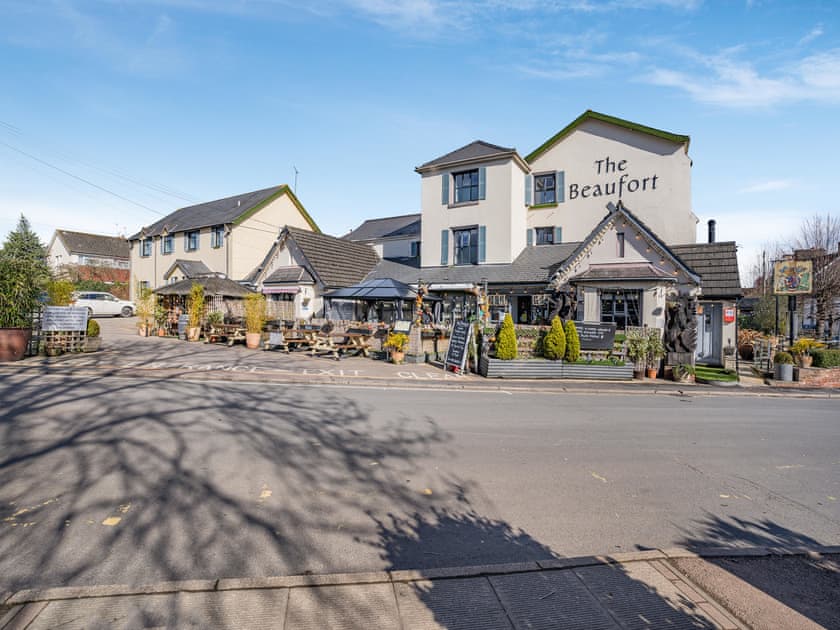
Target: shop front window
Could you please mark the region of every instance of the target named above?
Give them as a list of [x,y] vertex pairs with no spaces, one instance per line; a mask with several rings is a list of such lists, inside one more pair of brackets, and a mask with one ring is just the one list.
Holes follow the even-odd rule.
[[640,306],[641,302],[641,290],[603,290],[601,294],[601,323],[615,323],[618,330],[624,330],[629,326],[641,326]]

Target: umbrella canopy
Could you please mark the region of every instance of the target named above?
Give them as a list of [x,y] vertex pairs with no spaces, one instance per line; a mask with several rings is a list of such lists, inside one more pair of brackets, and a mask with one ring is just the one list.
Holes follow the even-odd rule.
[[[341,288],[325,294],[324,298],[370,301],[399,300],[415,300],[418,293],[408,285],[390,278],[380,278],[365,281],[353,286]],[[434,296],[426,295],[423,299],[434,301],[440,299]]]
[[154,290],[155,294],[167,296],[174,296],[172,295],[184,296],[189,295],[193,284],[198,283],[204,287],[204,291],[206,296],[219,295],[225,297],[243,298],[247,295],[255,292],[236,282],[226,278],[214,277],[199,277],[201,278],[186,279],[170,284],[162,286]]

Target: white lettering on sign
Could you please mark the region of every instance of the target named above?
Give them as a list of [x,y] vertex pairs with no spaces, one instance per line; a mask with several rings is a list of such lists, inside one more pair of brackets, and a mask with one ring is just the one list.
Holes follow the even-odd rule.
[[620,200],[625,193],[646,192],[656,190],[659,176],[655,174],[642,177],[633,177],[628,172],[628,161],[623,159],[616,161],[607,156],[605,158],[593,161],[596,175],[618,175],[618,178],[611,181],[591,184],[570,183],[568,187],[568,200],[580,198],[584,199],[605,196],[617,196]]

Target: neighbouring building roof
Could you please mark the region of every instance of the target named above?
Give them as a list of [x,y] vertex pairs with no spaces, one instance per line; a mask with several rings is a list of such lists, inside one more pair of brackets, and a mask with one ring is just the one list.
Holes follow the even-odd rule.
[[284,184],[182,208],[177,210],[131,236],[130,240],[159,235],[165,232],[172,233],[217,225],[234,224],[241,222],[275,199],[287,195],[315,231],[321,231],[288,186]]
[[357,242],[394,238],[404,238],[415,236],[419,238],[421,231],[421,213],[365,220],[360,226],[343,237],[346,240]]
[[277,284],[281,283],[296,284],[310,284],[314,283],[314,279],[307,270],[299,266],[288,266],[277,268],[268,276],[264,279],[264,284]]
[[479,140],[473,142],[451,152],[423,164],[415,169],[417,172],[458,163],[495,158],[506,157],[517,155],[516,149],[496,145]]
[[154,293],[161,295],[189,295],[194,283],[201,284],[204,288],[205,295],[217,295],[227,297],[242,297],[255,292],[236,282],[226,278],[216,277],[202,277],[195,279],[186,279],[170,284],[165,285],[154,290]]
[[[392,300],[398,299],[407,300],[415,300],[418,293],[408,285],[392,278],[373,278],[349,287],[341,288],[323,295],[326,298],[347,299],[365,301]],[[437,296],[427,295],[425,299],[438,300]]]
[[486,279],[489,284],[511,284],[548,285],[556,270],[569,255],[578,247],[579,243],[565,243],[554,245],[533,245],[525,248],[511,264],[458,265],[443,267],[420,267],[416,258],[397,260],[382,260],[372,272],[368,278],[392,278],[407,283],[414,284],[421,279],[425,283],[450,284],[479,283]]
[[213,274],[212,270],[202,261],[176,259],[163,276],[166,280],[173,272],[176,268],[180,269],[187,279],[194,278],[199,276]]
[[691,138],[687,135],[681,135],[650,127],[612,116],[588,110],[581,115],[525,157],[526,162],[531,162],[539,157],[561,140],[567,136],[587,120],[596,120],[663,139],[678,144],[685,144],[686,152]]
[[70,254],[78,254],[128,260],[130,256],[128,240],[123,237],[117,237],[63,230],[56,230],[56,234],[60,237],[65,247]]
[[732,241],[724,242],[672,245],[671,250],[676,254],[701,277],[701,285],[702,297],[737,297],[744,294],[739,279],[736,242]]

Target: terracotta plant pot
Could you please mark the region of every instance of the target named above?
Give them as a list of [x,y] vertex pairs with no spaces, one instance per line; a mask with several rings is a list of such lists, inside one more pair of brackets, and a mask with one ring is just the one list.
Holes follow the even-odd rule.
[[27,328],[0,328],[0,361],[14,361],[22,359],[25,353],[31,337],[31,330]]
[[158,329],[157,334],[160,337],[164,337],[166,333],[165,329],[161,327],[161,328]]
[[144,325],[140,325],[139,327],[138,325],[138,334],[145,337],[149,335],[149,331],[148,327]]
[[657,377],[658,370],[655,368],[647,368],[646,370],[646,374],[647,378],[652,379],[656,379]]
[[801,368],[811,368],[813,361],[813,356],[803,354],[799,356],[799,364]]
[[198,341],[200,336],[201,328],[199,327],[192,328],[187,328],[187,341]]
[[403,363],[405,356],[405,351],[391,351],[391,359],[393,363],[398,364]]
[[260,333],[255,333],[247,332],[245,336],[246,347],[250,349],[255,349],[259,348],[261,342],[262,334]]

